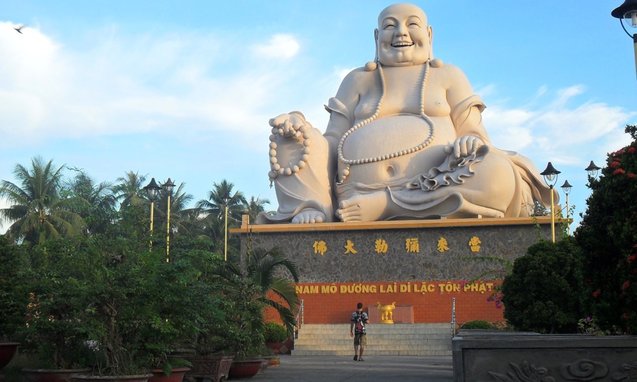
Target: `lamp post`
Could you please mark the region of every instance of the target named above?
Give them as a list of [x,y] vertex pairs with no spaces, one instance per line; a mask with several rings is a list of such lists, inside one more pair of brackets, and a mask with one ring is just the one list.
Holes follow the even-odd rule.
[[170,262],[170,216],[171,200],[171,196],[173,189],[175,185],[169,177],[168,180],[161,186],[166,190],[167,194],[167,206],[166,241],[166,262]]
[[540,174],[543,176],[545,183],[549,186],[550,190],[551,200],[551,224],[552,238],[552,242],[555,243],[555,220],[554,203],[554,199],[553,188],[557,181],[558,175],[561,172],[554,168],[551,162],[548,162],[546,169]]
[[585,169],[590,177],[592,178],[596,178],[598,174],[598,173],[601,168],[594,164],[594,163],[591,159],[591,161],[588,167]]
[[623,4],[613,10],[611,13],[612,16],[619,19],[621,27],[631,39],[632,38],[634,46],[634,51],[636,70],[637,72],[637,32],[631,35],[626,28],[623,23],[623,19],[627,19],[631,20],[631,25],[633,28],[637,28],[637,0],[625,0]]
[[569,199],[568,199],[572,186],[568,181],[569,180],[565,180],[564,184],[561,187],[565,195],[565,206],[566,210],[567,228],[567,233],[570,234],[570,222],[568,221],[569,217]]
[[146,192],[151,202],[150,207],[150,225],[149,229],[150,233],[149,247],[149,251],[152,251],[153,235],[154,211],[154,202],[156,199],[161,188],[156,182],[154,177],[152,178],[148,185],[143,188]]
[[227,261],[227,257],[228,239],[228,198],[224,199],[224,223],[225,227],[224,234],[224,261]]

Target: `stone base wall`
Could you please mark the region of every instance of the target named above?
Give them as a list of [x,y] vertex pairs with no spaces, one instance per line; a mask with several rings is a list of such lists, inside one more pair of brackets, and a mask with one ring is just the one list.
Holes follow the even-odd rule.
[[245,224],[231,233],[240,235],[242,256],[246,256],[250,248],[277,248],[297,265],[301,277],[296,291],[304,302],[306,323],[338,323],[350,314],[357,302],[363,302],[368,310],[375,309],[376,303],[413,306],[414,322],[449,322],[451,318],[452,300],[456,300],[456,320],[460,323],[476,319],[501,322],[503,315],[502,310],[491,297],[504,274],[503,270],[518,257],[525,254],[529,246],[541,240],[550,240],[551,232],[550,217],[499,219],[452,219],[356,223],[256,225]]
[[462,331],[452,340],[454,373],[454,382],[511,381],[637,381],[637,337],[631,336],[542,335],[529,333],[503,333],[472,331]]

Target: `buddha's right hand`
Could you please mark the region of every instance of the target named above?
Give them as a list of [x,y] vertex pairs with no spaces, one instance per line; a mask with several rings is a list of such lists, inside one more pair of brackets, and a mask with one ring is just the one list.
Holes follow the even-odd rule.
[[303,134],[303,130],[308,130],[312,128],[311,124],[307,122],[303,114],[297,111],[293,111],[291,112],[282,114],[269,120],[269,124],[273,127],[272,132],[287,138],[292,138],[301,139]]

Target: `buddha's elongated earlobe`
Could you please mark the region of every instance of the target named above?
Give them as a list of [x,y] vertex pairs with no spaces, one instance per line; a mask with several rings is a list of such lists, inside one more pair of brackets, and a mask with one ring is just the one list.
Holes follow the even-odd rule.
[[378,66],[379,58],[378,49],[379,51],[378,40],[378,36],[379,32],[378,29],[374,29],[375,52],[375,56],[374,61],[367,62],[364,68],[365,71],[375,71]]

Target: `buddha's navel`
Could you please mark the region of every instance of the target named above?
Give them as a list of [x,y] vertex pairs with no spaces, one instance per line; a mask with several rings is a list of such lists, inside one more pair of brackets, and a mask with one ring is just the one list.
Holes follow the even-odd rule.
[[395,169],[393,165],[390,165],[386,166],[386,173],[389,178],[393,178],[395,175]]

